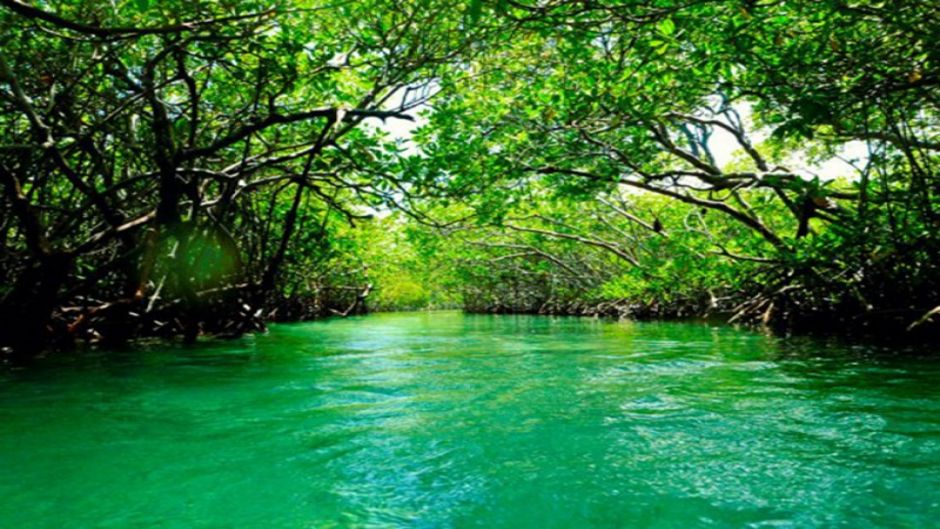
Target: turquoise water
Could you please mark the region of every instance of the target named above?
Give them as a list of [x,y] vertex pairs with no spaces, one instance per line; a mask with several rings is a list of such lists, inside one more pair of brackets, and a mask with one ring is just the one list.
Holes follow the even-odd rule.
[[0,371],[0,528],[314,528],[337,527],[635,528],[756,527],[940,527],[940,361],[870,348],[776,339],[735,329],[697,324],[630,324],[581,319],[436,313],[383,315],[273,327],[269,334],[192,346],[149,346],[138,350],[54,357],[28,369]]

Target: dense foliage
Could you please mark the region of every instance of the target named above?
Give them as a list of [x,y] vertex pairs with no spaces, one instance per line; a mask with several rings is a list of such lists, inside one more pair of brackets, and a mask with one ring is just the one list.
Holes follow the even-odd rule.
[[[297,319],[365,310],[462,306],[472,310],[681,316],[714,312],[787,329],[817,327],[926,332],[940,300],[940,213],[937,10],[931,2],[680,0],[649,2],[477,0],[461,5],[433,0],[128,2],[0,0],[0,182],[4,188],[0,220],[0,348],[28,353],[76,339],[118,341],[142,335],[240,334],[270,319]],[[418,120],[412,134],[399,125]]]
[[257,326],[263,317],[277,313],[280,295],[293,293],[300,284],[312,306],[282,308],[293,315],[351,311],[348,290],[366,288],[341,277],[357,273],[334,266],[333,232],[340,223],[354,224],[366,207],[383,207],[396,201],[393,177],[385,175],[383,162],[399,148],[376,129],[384,120],[413,120],[410,111],[434,92],[430,82],[456,57],[469,57],[482,32],[463,26],[464,17],[442,3],[355,2],[338,5],[314,2],[142,2],[68,1],[36,4],[7,0],[0,12],[2,32],[0,111],[0,179],[5,190],[0,233],[3,240],[0,345],[16,350],[37,351],[51,337],[68,341],[75,337],[117,341],[139,334],[182,335],[191,339],[201,332],[236,334]]
[[[903,332],[919,328],[939,301],[938,203],[937,38],[937,6],[922,2],[783,2],[543,3],[527,5],[511,2],[499,13],[515,22],[513,36],[450,77],[419,140],[437,172],[425,169],[420,181],[446,182],[451,194],[470,198],[479,217],[502,228],[500,262],[535,259],[531,248],[518,253],[517,243],[550,253],[537,258],[559,275],[595,276],[591,295],[572,294],[578,300],[593,299],[599,286],[602,298],[657,305],[682,297],[697,306],[723,296],[708,292],[730,291],[735,320],[762,321],[785,329],[804,328]],[[587,250],[563,257],[552,251],[561,239],[605,250],[608,258],[632,269],[624,275],[608,266],[588,263]],[[577,283],[566,281],[565,299]],[[652,195],[668,200],[650,204]],[[619,226],[603,218],[620,217]]]

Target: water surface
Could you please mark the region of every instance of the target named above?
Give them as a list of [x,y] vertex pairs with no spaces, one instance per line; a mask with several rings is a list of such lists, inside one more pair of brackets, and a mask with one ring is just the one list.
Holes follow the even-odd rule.
[[341,527],[631,528],[816,527],[940,527],[940,361],[867,347],[776,339],[745,331],[702,324],[600,322],[588,319],[434,313],[381,315],[274,327],[265,335],[192,346],[150,346],[130,351],[59,356],[27,369],[0,371],[0,528],[318,528]]

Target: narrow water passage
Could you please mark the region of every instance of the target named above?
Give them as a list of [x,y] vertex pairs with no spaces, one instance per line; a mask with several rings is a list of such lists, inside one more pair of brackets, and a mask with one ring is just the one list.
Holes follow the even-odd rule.
[[586,319],[434,313],[381,315],[274,327],[265,335],[188,347],[163,345],[128,351],[51,358],[28,370],[0,371],[0,528],[80,528],[537,527],[664,527],[940,527],[940,362],[923,356],[901,356],[866,348],[777,339],[735,329],[698,324],[600,322]]

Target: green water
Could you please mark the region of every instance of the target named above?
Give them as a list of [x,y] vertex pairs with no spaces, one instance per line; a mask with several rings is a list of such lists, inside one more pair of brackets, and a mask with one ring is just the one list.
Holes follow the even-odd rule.
[[274,327],[269,333],[237,341],[52,358],[28,369],[0,371],[0,528],[321,528],[330,527],[643,528],[748,527],[940,527],[940,361],[868,348],[774,339],[743,331],[700,324],[629,324],[577,319],[436,313],[386,315]]

